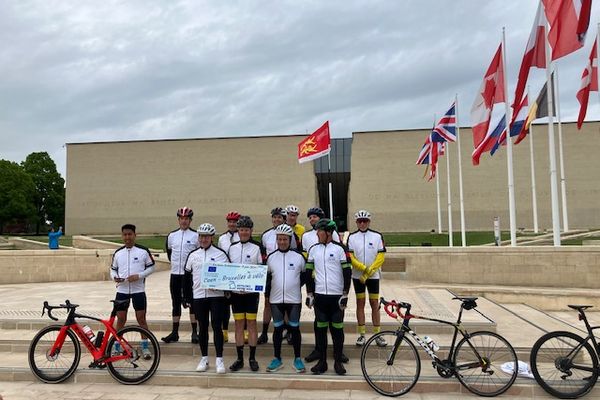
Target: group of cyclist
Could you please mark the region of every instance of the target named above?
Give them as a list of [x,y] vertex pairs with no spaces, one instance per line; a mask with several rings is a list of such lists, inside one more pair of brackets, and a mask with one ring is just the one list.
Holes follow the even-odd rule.
[[[281,349],[284,338],[294,349],[293,369],[297,372],[306,372],[304,362],[318,362],[310,369],[313,374],[321,374],[328,370],[327,355],[328,329],[332,337],[334,354],[334,371],[341,376],[347,372],[343,364],[349,360],[343,353],[344,337],[343,321],[351,284],[356,294],[358,331],[357,347],[365,344],[365,304],[368,291],[374,334],[380,330],[379,295],[380,269],[384,261],[385,245],[381,234],[370,229],[371,214],[363,209],[355,214],[357,230],[349,234],[346,245],[342,244],[335,222],[325,217],[323,210],[317,207],[310,208],[306,214],[312,229],[307,231],[297,220],[300,212],[297,206],[290,206],[271,209],[272,227],[262,234],[260,242],[253,240],[254,223],[251,217],[233,211],[226,214],[227,230],[215,242],[216,228],[211,223],[203,223],[195,230],[191,228],[193,210],[185,206],[177,211],[179,228],[169,233],[166,240],[166,251],[171,264],[170,289],[172,304],[172,331],[161,339],[166,343],[179,342],[179,331],[182,308],[188,308],[192,330],[191,342],[200,345],[201,358],[195,371],[201,372],[209,370],[208,347],[209,317],[211,325],[216,356],[215,367],[217,373],[226,373],[223,357],[224,342],[229,340],[228,327],[231,314],[234,320],[237,358],[228,368],[233,372],[241,370],[245,366],[244,351],[245,343],[249,346],[248,365],[251,371],[259,371],[259,365],[256,359],[256,346],[268,342],[269,325],[272,319],[274,328],[272,339],[275,356],[266,368],[269,373],[283,368]],[[114,253],[110,275],[117,284],[117,299],[131,299],[140,325],[147,328],[145,318],[146,302],[144,279],[154,271],[154,261],[148,249],[135,243],[135,226],[128,224],[122,227],[124,246]],[[246,292],[231,292],[202,288],[202,267],[205,262],[229,262],[239,264],[266,265],[267,277],[262,318],[262,333],[258,335],[257,318],[260,293]],[[303,360],[301,356],[300,314],[303,302],[302,288],[306,284],[305,306],[314,310],[315,349]],[[117,327],[124,326],[128,303],[117,314]],[[153,356],[142,341],[143,356],[148,359]],[[383,347],[387,345],[382,338],[376,345]]]

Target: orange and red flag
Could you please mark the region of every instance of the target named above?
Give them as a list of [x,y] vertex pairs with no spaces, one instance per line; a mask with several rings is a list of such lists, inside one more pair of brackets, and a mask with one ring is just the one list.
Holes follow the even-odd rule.
[[305,139],[298,144],[298,159],[299,163],[308,162],[326,155],[330,154],[331,144],[329,128],[329,123],[327,120],[322,126]]

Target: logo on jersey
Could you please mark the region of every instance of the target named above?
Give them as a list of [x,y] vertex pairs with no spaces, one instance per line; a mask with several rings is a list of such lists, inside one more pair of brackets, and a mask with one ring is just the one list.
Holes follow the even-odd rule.
[[138,257],[134,257],[133,261],[138,261],[139,260]]
[[217,268],[216,266],[209,266],[208,268],[208,272],[216,272]]

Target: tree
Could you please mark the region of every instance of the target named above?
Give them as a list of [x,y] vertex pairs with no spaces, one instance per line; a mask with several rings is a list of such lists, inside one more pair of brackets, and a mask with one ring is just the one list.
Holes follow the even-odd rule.
[[47,220],[56,225],[64,225],[65,199],[64,180],[58,172],[55,163],[47,152],[35,152],[28,155],[26,159],[22,164],[25,171],[32,179],[35,186],[35,193],[33,199],[36,210],[36,234],[40,234],[40,227],[45,225]]
[[5,160],[0,160],[0,233],[2,233],[6,223],[17,220],[28,220],[35,215],[36,210],[33,201],[35,193],[35,186],[32,179],[19,164]]

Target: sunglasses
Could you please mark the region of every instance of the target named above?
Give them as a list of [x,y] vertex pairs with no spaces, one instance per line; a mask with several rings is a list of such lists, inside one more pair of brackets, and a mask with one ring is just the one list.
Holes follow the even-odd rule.
[[356,220],[357,222],[358,223],[368,223],[369,221],[369,219],[368,219],[361,218]]

